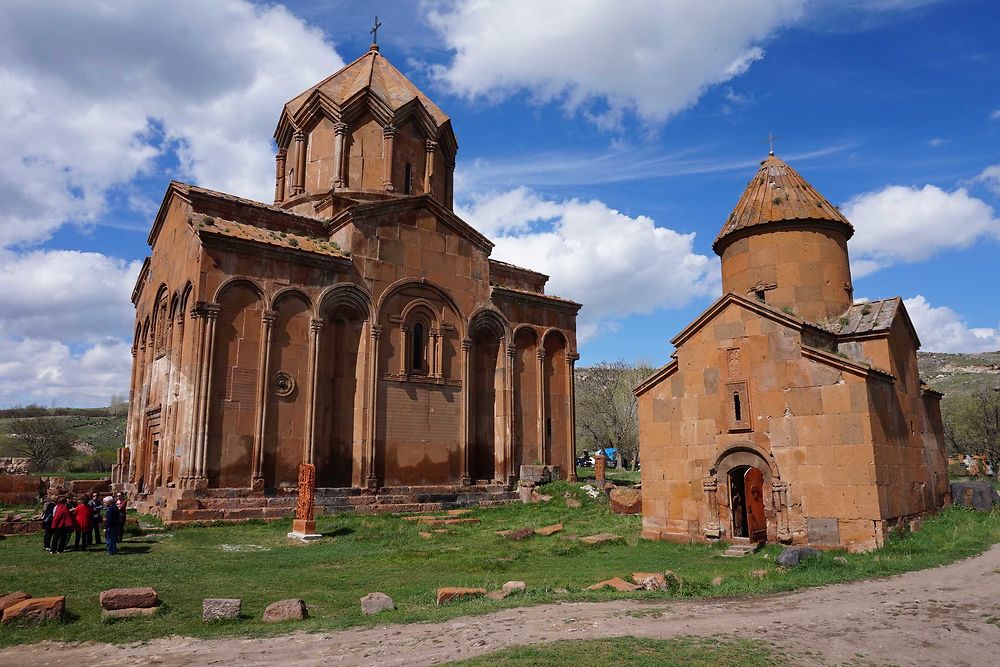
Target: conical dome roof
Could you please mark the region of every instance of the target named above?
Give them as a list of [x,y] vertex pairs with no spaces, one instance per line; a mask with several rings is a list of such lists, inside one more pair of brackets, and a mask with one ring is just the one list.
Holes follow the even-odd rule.
[[761,162],[760,169],[749,182],[744,192],[714,242],[712,248],[721,254],[723,240],[728,236],[751,227],[786,222],[821,221],[843,225],[848,239],[853,235],[853,227],[837,208],[818,192],[797,172],[781,159],[772,154]]

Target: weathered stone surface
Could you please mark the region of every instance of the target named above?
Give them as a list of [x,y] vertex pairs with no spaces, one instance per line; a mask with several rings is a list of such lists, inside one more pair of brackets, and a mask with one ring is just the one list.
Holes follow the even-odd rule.
[[536,484],[546,484],[552,481],[552,475],[549,466],[534,464],[536,465],[522,465],[520,468],[520,480],[523,482],[530,482]]
[[640,514],[642,511],[642,497],[641,490],[630,487],[613,487],[609,494],[609,507],[612,512],[618,514]]
[[314,464],[303,463],[299,465],[298,472],[298,493],[295,511],[295,519],[302,521],[310,521],[314,520],[315,512],[315,489],[316,469]]
[[218,620],[238,619],[241,611],[241,599],[203,599],[203,621],[208,622]]
[[513,541],[518,541],[526,539],[535,534],[535,530],[527,527],[518,529],[510,530],[497,531],[497,534]]
[[3,612],[2,623],[7,624],[17,622],[32,622],[62,620],[65,612],[65,596],[53,596],[55,597],[32,598],[21,601],[6,608]]
[[582,503],[574,498],[567,498],[565,502],[568,507],[574,508],[578,508],[582,507]]
[[613,542],[621,540],[621,536],[608,533],[601,533],[594,535],[582,537],[581,536],[580,541],[589,545],[595,545],[609,542]]
[[22,591],[16,591],[0,596],[0,614],[7,609],[7,608],[23,601],[31,598],[30,595]]
[[552,496],[539,493],[537,490],[532,490],[530,497],[531,503],[537,503],[548,502],[552,500]]
[[784,567],[792,567],[798,565],[800,562],[809,558],[818,557],[821,553],[817,550],[810,547],[786,547],[779,555],[776,560],[777,564]]
[[750,572],[751,577],[758,579],[764,579],[767,575],[767,570],[761,569],[755,569]]
[[724,581],[724,578],[720,576],[717,576],[713,578],[711,582],[712,586],[717,587],[721,586]]
[[834,562],[841,565],[847,565],[848,563],[847,559],[845,557],[841,556],[837,556],[833,558]]
[[564,527],[562,523],[552,525],[536,529],[534,530],[535,534],[542,536],[550,536],[563,530]]
[[506,593],[509,594],[516,592],[522,592],[526,590],[526,586],[525,582],[521,581],[508,581],[503,584],[501,590]]
[[431,539],[433,536],[432,532],[420,531],[418,534],[421,538],[426,539]]
[[294,620],[303,620],[309,617],[306,604],[302,599],[288,599],[271,603],[265,610],[263,616],[263,622],[270,623]]
[[486,597],[492,600],[499,601],[505,599],[509,594],[504,592],[501,590],[499,591],[490,591],[486,593]]
[[534,492],[534,483],[530,482],[526,482],[522,480],[518,485],[517,489],[519,498],[523,504],[530,504],[532,501],[532,496]]
[[446,513],[450,516],[461,516],[469,514],[474,510],[468,509],[449,509]]
[[478,597],[487,595],[487,590],[483,588],[449,587],[442,587],[437,590],[436,599],[436,603],[439,605],[458,599]]
[[160,607],[155,606],[153,607],[144,607],[116,609],[102,609],[102,618],[126,618],[140,616],[148,616],[158,614]]
[[953,503],[957,505],[980,511],[991,511],[995,504],[1000,504],[1000,495],[989,480],[971,480],[971,481],[952,482],[950,489]]
[[588,587],[588,590],[598,590],[609,587],[622,592],[633,592],[642,589],[642,586],[635,584],[628,583],[619,577],[614,577],[614,578],[600,582]]
[[362,612],[366,615],[371,615],[386,611],[395,609],[393,599],[386,594],[381,592],[373,592],[360,599]]
[[158,594],[152,587],[142,587],[140,588],[119,588],[106,590],[100,593],[100,603],[102,608],[108,610],[135,608],[147,608],[154,607],[158,602]]

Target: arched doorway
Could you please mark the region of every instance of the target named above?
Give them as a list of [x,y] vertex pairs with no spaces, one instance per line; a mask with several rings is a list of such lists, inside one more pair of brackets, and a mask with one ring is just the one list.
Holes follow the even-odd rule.
[[730,503],[732,519],[732,536],[738,538],[747,538],[754,542],[764,542],[767,538],[767,523],[764,500],[764,475],[758,468],[751,466],[738,466],[729,472]]

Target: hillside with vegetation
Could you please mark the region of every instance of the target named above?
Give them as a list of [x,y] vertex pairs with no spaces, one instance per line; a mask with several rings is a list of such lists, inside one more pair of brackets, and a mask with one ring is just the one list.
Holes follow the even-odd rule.
[[43,466],[48,469],[37,472],[56,472],[70,476],[87,476],[109,473],[116,458],[116,450],[124,444],[127,407],[119,404],[109,408],[91,408],[85,409],[28,407],[0,410],[0,456],[20,457],[26,455],[19,443],[19,435],[40,429],[62,436],[68,441],[69,447],[65,457],[59,457],[55,464]]
[[1000,351],[973,354],[924,352],[918,352],[918,361],[922,378],[935,389],[944,393],[947,397],[969,395],[985,390],[1000,390]]

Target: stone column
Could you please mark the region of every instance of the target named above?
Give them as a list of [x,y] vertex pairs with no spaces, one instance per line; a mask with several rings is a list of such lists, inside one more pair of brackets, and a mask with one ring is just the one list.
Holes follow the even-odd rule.
[[412,352],[412,345],[410,339],[410,327],[401,323],[399,328],[400,334],[400,364],[398,372],[401,377],[408,376],[408,358]]
[[719,513],[717,497],[717,492],[718,484],[716,476],[712,475],[703,479],[703,490],[705,498],[706,516],[704,527],[704,534],[706,538],[713,539],[718,539],[721,535],[721,528],[719,520]]
[[515,483],[519,472],[515,469],[516,463],[513,458],[514,410],[514,374],[516,347],[512,344],[505,344],[505,386],[504,395],[506,411],[504,423],[505,440],[504,438],[507,476],[507,484],[511,486]]
[[285,177],[287,150],[283,148],[277,152],[275,157],[276,163],[276,179],[274,203],[278,204],[285,199]]
[[539,445],[538,460],[544,465],[551,465],[551,462],[546,455],[547,449],[545,422],[546,417],[545,406],[545,390],[546,386],[545,377],[545,365],[546,351],[541,347],[537,352],[536,356],[538,361],[538,389],[537,393],[538,399],[538,404],[537,408],[538,412],[537,419],[538,439]]
[[369,381],[370,381],[368,400],[368,433],[367,446],[365,454],[365,486],[369,489],[374,489],[378,487],[378,479],[375,473],[377,413],[377,402],[379,378],[378,376],[380,339],[382,330],[381,325],[372,324],[370,328],[370,338],[371,344]]
[[434,193],[433,181],[434,173],[434,157],[437,146],[437,142],[429,140],[425,144],[425,162],[424,185],[424,192],[430,194]]
[[261,347],[258,363],[258,367],[261,371],[258,377],[257,396],[258,407],[253,448],[251,487],[254,491],[263,491],[264,487],[263,469],[264,449],[264,444],[267,416],[267,392],[270,375],[270,361],[273,326],[276,316],[275,311],[267,310],[262,313],[262,332],[261,339],[264,343]]
[[575,363],[581,356],[576,353],[570,353],[566,355],[568,396],[567,397],[567,448],[566,479],[570,482],[577,482],[575,461],[576,443],[575,420]]
[[391,125],[389,125],[383,128],[383,138],[384,142],[383,155],[383,164],[384,168],[383,181],[383,189],[390,192],[396,191],[392,179],[393,174],[394,152],[394,142],[399,130]]
[[291,192],[293,196],[303,193],[305,189],[306,151],[306,134],[302,131],[296,131],[293,136],[295,144],[295,156],[296,160],[295,177],[295,182]]
[[306,454],[305,463],[315,464],[316,399],[318,390],[319,360],[321,345],[321,332],[324,325],[324,319],[311,319],[310,324],[310,352],[308,398],[307,403]]
[[460,466],[462,471],[461,480],[462,485],[471,485],[471,479],[469,467],[469,445],[472,390],[471,384],[472,380],[471,373],[472,341],[467,338],[462,341],[463,364],[462,369],[462,402],[463,410],[460,434]]
[[140,333],[132,350],[133,362],[133,367],[128,419],[127,424],[129,435],[127,445],[130,451],[128,468],[122,471],[123,482],[127,481],[130,483],[134,481],[134,469],[130,463],[136,459],[135,455],[139,444],[137,440],[140,432],[140,425],[142,420],[140,403],[141,399],[142,366],[145,359],[145,342]]
[[192,357],[187,363],[191,380],[191,398],[189,402],[188,416],[186,432],[187,437],[182,462],[181,486],[187,488],[191,486],[194,475],[198,434],[198,428],[201,405],[200,398],[200,377],[201,359],[203,355],[204,327],[204,322],[200,308],[196,303],[189,313],[192,331],[190,335],[194,336],[194,341],[192,345]]
[[201,370],[202,375],[201,410],[199,432],[199,444],[196,473],[196,487],[207,487],[206,465],[209,417],[209,410],[213,373],[215,328],[219,313],[221,309],[219,305],[210,303],[203,306],[206,318],[206,331],[204,343],[207,359],[203,359]]
[[348,127],[346,123],[339,122],[334,125],[335,138],[334,153],[334,163],[333,184],[335,188],[342,188],[346,187],[346,179],[344,176],[344,149],[347,131]]
[[447,168],[445,190],[445,201],[443,202],[447,208],[452,209],[453,207],[454,189],[454,182],[455,162],[453,158],[447,162]]
[[429,369],[429,374],[432,378],[439,379],[443,377],[443,332],[439,329],[435,329],[431,331],[429,339],[430,357],[428,369]]
[[788,483],[781,480],[772,480],[772,503],[776,524],[776,536],[779,541],[785,542],[790,541],[792,537],[789,523],[788,510]]

